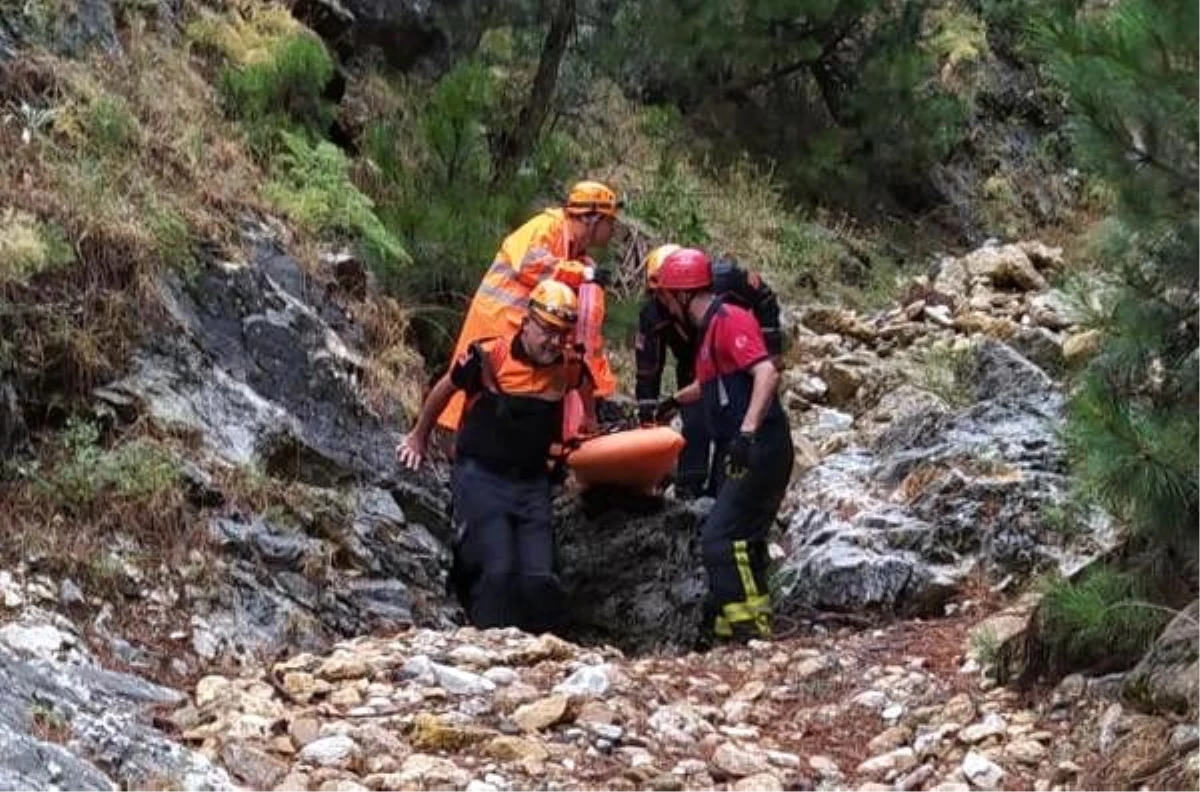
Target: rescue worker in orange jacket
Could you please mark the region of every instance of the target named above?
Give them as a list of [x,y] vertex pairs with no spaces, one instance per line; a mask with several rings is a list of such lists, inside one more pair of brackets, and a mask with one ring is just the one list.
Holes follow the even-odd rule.
[[[576,289],[594,277],[594,265],[585,257],[589,248],[607,246],[622,204],[615,192],[606,185],[593,181],[581,181],[572,186],[563,207],[546,209],[528,221],[505,239],[493,263],[486,273],[469,307],[454,350],[454,358],[460,356],[472,342],[482,338],[508,334],[520,325],[531,290],[541,282],[551,277]],[[596,398],[606,398],[616,391],[616,382],[603,351],[602,340],[598,333],[591,333],[587,341],[586,358],[594,380]],[[438,424],[449,432],[458,431],[464,399],[456,394],[438,418]],[[603,319],[603,306],[599,306],[599,320]]]
[[549,455],[561,432],[563,401],[569,391],[579,390],[588,420],[595,421],[591,377],[585,361],[571,351],[577,306],[575,293],[563,283],[546,279],[529,294],[528,309],[516,332],[474,341],[432,389],[413,428],[396,450],[402,463],[415,470],[426,455],[435,419],[456,392],[467,396],[464,420],[457,436],[451,483],[454,520],[458,528],[452,577],[471,622],[480,628],[514,626],[534,633],[553,629],[559,624],[562,592],[555,574]]
[[793,465],[793,449],[788,419],[776,394],[780,373],[773,363],[759,323],[750,310],[728,303],[713,291],[712,269],[707,255],[698,249],[684,248],[667,255],[659,272],[658,287],[667,309],[696,328],[695,380],[666,399],[677,404],[701,403],[708,428],[718,448],[723,448],[725,477],[716,494],[716,500],[701,526],[701,552],[710,585],[704,611],[704,629],[710,638],[739,640],[770,637],[771,609],[766,577],[768,564],[767,536],[786,491]]

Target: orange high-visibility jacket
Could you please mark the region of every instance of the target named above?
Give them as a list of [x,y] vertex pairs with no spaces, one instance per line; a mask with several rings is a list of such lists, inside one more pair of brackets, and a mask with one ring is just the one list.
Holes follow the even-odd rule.
[[[485,274],[469,307],[451,359],[457,359],[473,341],[493,336],[507,336],[518,330],[525,314],[530,292],[540,281],[552,276],[560,262],[569,260],[571,251],[569,223],[563,209],[547,209],[532,218],[505,238],[493,263]],[[615,382],[601,348],[594,360],[592,354],[587,355],[589,367],[593,369],[597,394],[610,394],[615,391]],[[456,393],[438,419],[438,424],[449,431],[458,431],[465,401],[462,393]],[[603,306],[598,317],[603,321]]]

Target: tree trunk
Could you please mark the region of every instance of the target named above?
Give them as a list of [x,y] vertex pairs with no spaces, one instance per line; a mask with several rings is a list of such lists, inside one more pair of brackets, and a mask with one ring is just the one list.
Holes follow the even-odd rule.
[[549,113],[557,82],[560,65],[566,51],[570,36],[575,26],[576,12],[575,0],[558,0],[552,11],[549,30],[543,45],[536,74],[528,97],[518,116],[515,126],[500,135],[493,149],[494,172],[493,181],[497,183],[511,176],[532,151],[542,127]]

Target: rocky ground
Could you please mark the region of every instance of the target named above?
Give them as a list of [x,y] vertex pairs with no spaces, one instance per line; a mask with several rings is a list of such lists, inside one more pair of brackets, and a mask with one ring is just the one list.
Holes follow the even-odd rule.
[[[514,631],[411,631],[399,635],[342,642],[330,654],[292,656],[257,676],[203,678],[191,703],[171,716],[180,736],[253,788],[335,790],[374,789],[737,789],[1085,789],[1092,780],[1086,772],[1136,720],[1105,699],[1105,681],[1070,677],[1052,691],[1024,694],[991,684],[968,655],[967,631],[979,617],[964,615],[935,622],[914,621],[866,632],[836,631],[697,654],[627,658],[613,648],[583,648],[549,636],[534,637]],[[1180,725],[1165,736],[1180,744],[1196,735],[1195,725]]]

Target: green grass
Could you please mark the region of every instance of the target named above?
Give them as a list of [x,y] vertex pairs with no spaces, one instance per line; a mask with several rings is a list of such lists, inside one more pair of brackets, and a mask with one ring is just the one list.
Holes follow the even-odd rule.
[[973,351],[969,348],[958,348],[945,344],[935,344],[925,352],[922,368],[918,371],[916,385],[936,395],[948,404],[955,407],[962,407],[972,403],[974,397],[970,389],[967,377]]
[[120,155],[136,145],[139,137],[139,125],[124,97],[108,93],[102,93],[85,107],[80,119],[90,147],[98,154],[106,156]]
[[194,254],[192,230],[184,217],[169,205],[151,199],[150,205],[145,213],[145,224],[154,241],[155,252],[160,260],[169,268],[186,273],[195,270],[196,258]]
[[242,66],[228,66],[222,74],[221,87],[228,112],[242,122],[248,133],[251,147],[263,157],[278,149],[278,130],[306,131],[320,138],[327,131],[335,115],[335,109],[323,97],[323,91],[334,73],[334,62],[321,42],[311,35],[299,33],[284,37],[274,45],[269,58]]

